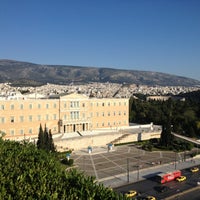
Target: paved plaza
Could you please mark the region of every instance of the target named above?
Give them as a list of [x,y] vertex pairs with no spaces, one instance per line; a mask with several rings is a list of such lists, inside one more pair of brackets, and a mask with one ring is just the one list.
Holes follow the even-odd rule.
[[151,152],[145,151],[141,149],[134,145],[126,145],[122,146],[116,146],[111,150],[109,152],[107,146],[103,147],[97,147],[93,148],[90,154],[87,149],[76,151],[72,153],[71,158],[74,159],[74,163],[77,168],[84,172],[88,175],[95,176],[97,181],[104,184],[106,186],[116,187],[125,184],[129,182],[135,182],[143,179],[148,176],[161,172],[171,171],[175,169],[179,169],[197,164],[199,163],[195,161],[196,160],[186,156],[188,155],[183,153],[178,153],[167,151],[157,151]]

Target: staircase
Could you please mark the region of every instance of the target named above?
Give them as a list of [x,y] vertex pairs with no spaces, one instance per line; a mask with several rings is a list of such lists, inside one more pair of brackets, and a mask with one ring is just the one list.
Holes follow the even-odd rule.
[[110,143],[114,144],[123,143],[123,139],[128,138],[126,137],[130,136],[130,134],[125,134],[117,138],[111,142]]

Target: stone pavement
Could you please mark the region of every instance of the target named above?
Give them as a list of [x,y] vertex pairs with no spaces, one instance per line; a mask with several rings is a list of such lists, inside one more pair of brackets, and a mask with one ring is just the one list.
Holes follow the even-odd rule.
[[155,152],[147,152],[143,150],[139,149],[133,145],[128,145],[124,146],[118,146],[109,151],[108,150],[107,146],[93,148],[91,153],[88,153],[88,149],[84,149],[76,151],[72,154],[72,158],[76,166],[83,171],[88,175],[95,176],[97,181],[103,184],[108,187],[117,187],[122,185],[139,181],[156,174],[160,172],[167,172],[172,171],[176,169],[182,169],[194,166],[195,165],[200,165],[200,156],[195,156],[197,157],[191,159],[190,157],[185,160],[183,159],[184,155],[180,153],[168,152],[159,151]]
[[157,174],[160,172],[168,172],[173,171],[176,169],[178,169],[179,170],[191,167],[198,165],[200,165],[200,156],[196,156],[195,158],[186,160],[185,162],[177,162],[176,164],[176,168],[174,163],[167,164],[155,166],[147,168],[141,169],[138,171],[140,172],[136,171],[129,172],[129,179],[128,177],[128,173],[120,174],[114,177],[108,177],[99,181],[99,182],[104,184],[107,187],[112,187],[112,188],[127,184],[132,183],[139,181],[144,180]]

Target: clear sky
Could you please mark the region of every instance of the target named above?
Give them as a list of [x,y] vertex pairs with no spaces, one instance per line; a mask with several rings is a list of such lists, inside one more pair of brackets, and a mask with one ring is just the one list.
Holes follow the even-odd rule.
[[162,72],[187,77],[200,80],[200,0],[0,0],[0,59],[11,59],[21,61],[26,61],[41,64],[56,64],[86,66],[102,67],[126,69]]

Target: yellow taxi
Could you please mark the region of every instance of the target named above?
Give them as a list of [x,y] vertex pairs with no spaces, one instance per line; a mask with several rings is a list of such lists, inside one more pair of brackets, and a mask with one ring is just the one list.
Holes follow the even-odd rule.
[[155,200],[157,199],[153,196],[147,196],[146,199],[149,200]]
[[179,182],[185,181],[186,180],[186,176],[181,176],[175,179]]
[[157,199],[153,196],[139,196],[138,195],[137,200],[155,200]]
[[198,167],[194,167],[189,170],[192,172],[198,172],[199,170],[199,168]]
[[125,192],[125,196],[128,197],[133,197],[137,195],[137,191],[135,190],[129,190],[126,194]]

